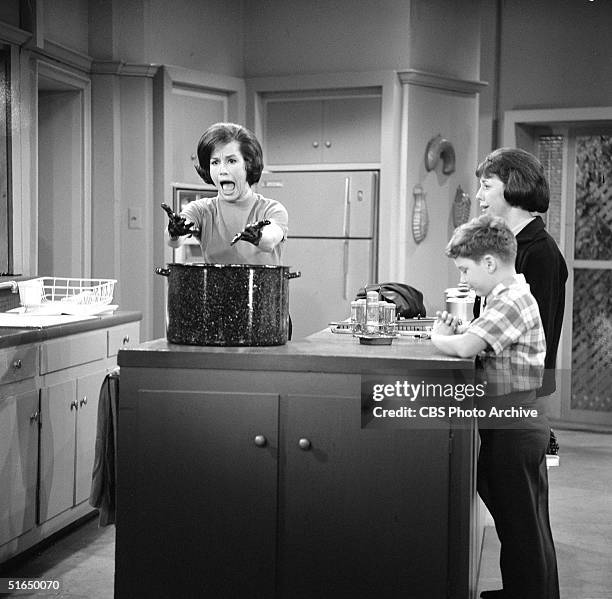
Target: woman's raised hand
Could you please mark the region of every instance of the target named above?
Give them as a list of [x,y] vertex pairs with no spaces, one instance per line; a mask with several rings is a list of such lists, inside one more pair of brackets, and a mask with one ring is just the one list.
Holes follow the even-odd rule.
[[161,206],[167,214],[169,218],[168,231],[170,237],[175,238],[186,235],[190,237],[198,231],[193,229],[194,223],[187,223],[185,218],[178,215],[166,204],[162,202]]

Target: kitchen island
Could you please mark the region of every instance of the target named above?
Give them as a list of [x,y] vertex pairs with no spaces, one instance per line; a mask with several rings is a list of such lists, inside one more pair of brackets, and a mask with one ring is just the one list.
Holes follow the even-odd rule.
[[174,345],[161,338],[118,352],[121,369],[115,598],[142,597],[286,598],[393,597],[466,599],[475,596],[480,529],[475,488],[476,433],[472,424],[443,418],[433,425],[382,423],[370,427],[364,414],[372,407],[361,386],[367,380],[401,380],[437,371],[448,380],[462,381],[473,369],[473,361],[444,357],[428,340],[400,337],[390,346],[362,346],[351,335],[334,335],[328,329],[303,340],[276,347],[207,347]]

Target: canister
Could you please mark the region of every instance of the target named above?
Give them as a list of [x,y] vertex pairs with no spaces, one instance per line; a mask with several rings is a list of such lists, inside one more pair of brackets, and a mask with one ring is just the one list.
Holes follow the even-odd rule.
[[460,319],[462,323],[469,323],[473,318],[473,311],[475,300],[475,292],[466,286],[460,285],[461,286],[449,288],[445,290],[445,307],[446,311]]

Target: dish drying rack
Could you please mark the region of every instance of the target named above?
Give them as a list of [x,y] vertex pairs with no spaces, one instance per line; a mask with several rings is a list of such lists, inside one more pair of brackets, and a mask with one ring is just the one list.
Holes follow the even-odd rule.
[[93,313],[100,311],[112,301],[116,279],[94,279],[51,277],[40,277],[18,283],[21,305],[28,311],[38,308],[57,308],[64,312],[71,309],[86,313]]
[[[429,338],[435,319],[436,318],[421,317],[423,318],[409,318],[407,319],[401,318],[396,321],[397,327],[398,336],[410,336],[420,338]],[[330,323],[330,329],[332,333],[343,334],[352,334],[351,323],[349,321],[338,322]]]

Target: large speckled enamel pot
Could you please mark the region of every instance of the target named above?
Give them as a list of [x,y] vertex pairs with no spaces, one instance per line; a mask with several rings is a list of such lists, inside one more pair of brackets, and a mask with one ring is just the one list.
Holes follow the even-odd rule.
[[269,265],[235,265],[198,263],[188,264],[171,263],[165,268],[157,268],[156,273],[168,277],[167,326],[167,338],[170,343],[213,346],[269,346],[286,344],[288,338],[289,316],[289,295],[288,280],[300,276],[300,272],[294,273],[289,272],[290,267]]

